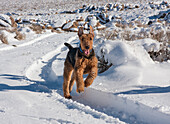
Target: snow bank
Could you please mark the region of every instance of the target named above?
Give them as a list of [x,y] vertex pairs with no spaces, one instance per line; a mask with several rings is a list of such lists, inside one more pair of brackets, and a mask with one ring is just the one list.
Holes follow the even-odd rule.
[[158,42],[155,40],[148,38],[145,39],[139,40],[134,41],[136,42],[136,43],[144,47],[144,49],[148,52],[152,51],[157,52],[160,50],[161,46],[162,43]]
[[[118,40],[112,41],[114,40],[108,40],[100,39],[95,41],[95,44],[98,44],[95,49],[96,51],[97,56],[101,57],[104,56],[105,61],[111,63],[116,66],[121,65],[126,63],[137,62],[138,64],[142,64],[144,65],[149,63],[153,63],[153,62],[150,58],[146,51],[143,48],[141,44],[139,45],[136,44],[137,40],[136,42],[122,41]],[[142,40],[140,41],[144,41],[146,40]]]
[[99,82],[101,83],[97,83],[95,87],[100,90],[100,88],[105,91],[105,87],[107,90],[116,92],[124,90],[128,90],[132,88],[137,85],[149,85],[166,86],[170,80],[170,78],[168,75],[170,71],[167,67],[170,65],[166,62],[161,64],[162,63],[155,63],[150,57],[147,51],[153,48],[156,49],[154,50],[159,49],[159,43],[154,40],[150,39],[146,39],[133,41],[108,40],[100,38],[101,39],[96,39],[95,44],[95,48],[96,54],[100,59],[104,58],[106,62],[111,63],[114,65],[107,70],[107,71],[100,75],[99,74],[99,78],[95,79],[98,80],[95,82]]

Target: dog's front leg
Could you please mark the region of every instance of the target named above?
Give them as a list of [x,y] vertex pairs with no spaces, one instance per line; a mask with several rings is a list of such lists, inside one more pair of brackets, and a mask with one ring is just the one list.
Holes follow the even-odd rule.
[[84,91],[84,86],[83,75],[84,69],[80,68],[76,68],[75,70],[76,80],[77,88],[77,92],[79,92],[79,93]]
[[94,67],[92,67],[90,72],[85,81],[85,87],[86,87],[90,86],[93,82],[97,75],[98,69],[95,65]]

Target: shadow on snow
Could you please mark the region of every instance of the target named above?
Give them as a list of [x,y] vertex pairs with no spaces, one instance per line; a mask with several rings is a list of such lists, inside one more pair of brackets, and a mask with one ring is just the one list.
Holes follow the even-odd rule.
[[[11,74],[1,74],[0,77],[1,77],[12,80],[21,81],[25,81],[30,82],[32,83],[27,85],[21,86],[10,86],[6,84],[2,84],[0,81],[0,91],[9,90],[26,90],[36,92],[42,92],[51,93],[53,89],[54,90],[58,90],[56,91],[61,94],[63,93],[59,91],[62,91],[63,76],[56,76],[55,72],[52,69],[52,63],[56,60],[63,60],[63,58],[58,58],[56,57],[60,55],[60,53],[53,57],[48,61],[46,62],[42,61],[42,63],[45,63],[45,67],[44,65],[41,69],[42,70],[40,75],[39,76],[45,81],[39,81],[27,78],[26,76],[23,76]],[[50,79],[53,78],[53,80]],[[55,80],[54,78],[55,76]]]
[[141,86],[138,88],[142,88],[144,89],[132,90],[123,92],[115,93],[115,95],[122,94],[146,94],[161,93],[169,93],[170,91],[170,86],[165,87],[153,86]]
[[[10,74],[1,74],[0,77],[3,77],[7,79],[16,80],[20,80],[27,81],[33,83],[33,84],[26,85],[22,86],[8,86],[10,85],[0,83],[0,91],[9,90],[26,90],[34,92],[44,92],[49,93],[54,89],[61,90],[62,88],[62,83],[60,82],[61,83],[55,82],[51,82],[41,81],[37,81],[29,79],[25,76],[14,75]],[[62,76],[59,76],[58,79],[61,80],[62,80]]]

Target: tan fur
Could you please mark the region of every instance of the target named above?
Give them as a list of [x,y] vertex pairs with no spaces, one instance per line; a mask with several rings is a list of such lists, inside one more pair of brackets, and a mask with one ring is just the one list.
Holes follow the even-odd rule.
[[[80,58],[79,56],[78,58],[78,51],[76,54],[76,59],[74,69],[68,59],[68,55],[66,58],[64,65],[64,73],[63,75],[64,79],[63,86],[64,97],[69,99],[71,98],[70,93],[71,92],[75,81],[76,81],[77,89],[76,91],[79,92],[79,93],[84,91],[84,87],[88,87],[92,84],[94,79],[96,78],[98,70],[97,65],[98,61],[96,57],[94,56],[91,57],[93,58],[88,59],[84,57]],[[86,46],[89,46],[90,51],[93,47],[93,45],[94,33],[92,28],[90,25],[90,33],[88,34],[84,34],[83,32],[83,28],[79,28],[78,34],[80,41],[80,45],[82,50],[86,49]],[[86,78],[84,82],[83,78],[83,74],[88,74],[87,78]],[[87,57],[89,56],[88,54]]]

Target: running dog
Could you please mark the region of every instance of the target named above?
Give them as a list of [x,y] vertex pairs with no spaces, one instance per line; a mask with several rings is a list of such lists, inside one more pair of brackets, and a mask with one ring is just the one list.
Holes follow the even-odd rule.
[[[97,64],[98,66],[98,61],[95,55],[95,53],[93,49],[93,45],[94,33],[93,29],[90,25],[90,30],[89,34],[84,34],[83,31],[83,27],[80,27],[78,31],[78,35],[80,40],[80,46],[75,48],[73,48],[70,44],[66,43],[63,44],[69,48],[69,52],[67,54],[66,61],[65,59],[64,66],[64,70],[63,79],[64,77],[63,87],[64,97],[70,99],[72,98],[70,94],[70,91],[71,93],[75,80],[76,82],[77,90],[75,91],[79,92],[79,93],[84,91],[84,87],[88,87],[92,84],[94,79],[96,78],[98,71]],[[86,78],[84,82],[83,78],[83,74],[88,74],[87,78]]]

